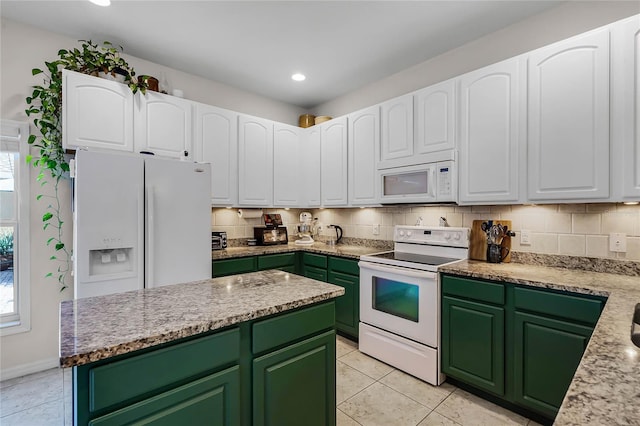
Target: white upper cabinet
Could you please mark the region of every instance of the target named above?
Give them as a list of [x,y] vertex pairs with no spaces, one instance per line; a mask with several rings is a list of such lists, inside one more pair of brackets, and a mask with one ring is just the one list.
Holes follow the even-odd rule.
[[348,115],[348,150],[349,166],[348,170],[349,182],[348,187],[350,205],[373,205],[378,203],[378,182],[376,170],[376,161],[379,155],[380,135],[379,107],[376,106]]
[[608,199],[609,192],[609,29],[605,28],[563,41],[529,53],[528,166],[528,198],[533,201],[554,200]]
[[395,167],[414,163],[412,158],[414,154],[413,113],[413,95],[409,94],[385,102],[380,104],[381,124],[381,146],[380,159],[377,166],[378,169],[391,167]]
[[193,159],[192,151],[192,133],[193,127],[192,114],[193,102],[188,100],[148,90],[145,95],[136,96],[135,127],[135,143],[134,148],[136,152],[150,152],[156,155],[169,157]]
[[613,201],[640,201],[640,14],[612,25],[612,37],[611,66],[612,74],[611,115],[612,157]]
[[237,204],[237,196],[238,186],[237,173],[238,157],[237,153],[238,129],[238,113],[203,104],[196,104],[196,118],[195,161],[211,163],[212,192],[211,201],[213,206],[232,206]]
[[348,203],[348,174],[347,117],[340,117],[321,124],[320,126],[321,134],[321,193],[323,206],[346,206]]
[[414,97],[415,154],[420,155],[455,148],[455,80],[449,80],[415,92]]
[[273,205],[279,207],[296,207],[301,205],[301,196],[303,188],[302,181],[300,178],[300,153],[302,142],[302,128],[279,123],[274,123],[273,174]]
[[483,68],[460,77],[460,99],[459,200],[461,204],[515,202],[519,197],[519,161],[525,126],[519,117],[524,108],[523,102],[525,94],[523,60],[516,58]]
[[238,170],[239,174],[238,203],[241,206],[267,207],[273,205],[273,125],[271,121],[248,116],[239,115],[238,151]]
[[74,72],[63,70],[63,148],[68,149],[74,149],[79,147],[109,149],[123,151],[133,151],[134,143],[134,95],[128,86],[115,82]]
[[306,207],[320,207],[322,202],[321,197],[321,130],[320,126],[313,126],[303,131],[304,135],[300,152],[300,163],[304,165],[302,172],[303,179],[302,180],[304,186],[302,197],[302,205]]

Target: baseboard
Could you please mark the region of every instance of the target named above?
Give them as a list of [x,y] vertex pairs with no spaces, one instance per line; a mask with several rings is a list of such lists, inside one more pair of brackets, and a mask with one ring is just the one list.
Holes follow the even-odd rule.
[[5,380],[14,378],[54,368],[59,367],[59,358],[55,357],[38,361],[32,363],[24,364],[9,368],[2,368],[0,371],[0,380]]

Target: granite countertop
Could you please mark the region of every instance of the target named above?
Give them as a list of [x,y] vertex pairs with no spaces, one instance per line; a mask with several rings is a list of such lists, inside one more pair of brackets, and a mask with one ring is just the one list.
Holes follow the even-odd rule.
[[62,301],[60,309],[60,366],[67,367],[81,365],[179,339],[338,297],[344,294],[344,288],[330,284],[276,270],[264,271],[109,295],[66,301]]
[[640,420],[640,405],[637,400],[640,395],[640,349],[631,343],[630,332],[634,307],[640,300],[640,277],[526,264],[493,264],[476,261],[462,261],[439,268],[440,272],[525,285],[609,297],[554,423],[556,425],[612,424],[638,424]]
[[237,258],[267,254],[271,254],[301,251],[349,258],[358,260],[360,256],[392,250],[394,246],[384,247],[375,247],[364,245],[338,244],[331,246],[321,242],[318,242],[308,246],[298,245],[292,243],[269,246],[245,246],[229,247],[225,249],[212,251],[212,259],[215,260]]

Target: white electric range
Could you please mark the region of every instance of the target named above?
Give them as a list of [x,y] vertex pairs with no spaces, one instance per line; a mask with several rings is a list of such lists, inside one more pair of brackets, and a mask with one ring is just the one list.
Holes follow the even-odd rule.
[[360,351],[435,385],[441,384],[444,379],[440,367],[440,286],[437,267],[468,258],[470,229],[465,228],[416,226],[396,226],[394,230],[394,251],[362,256],[360,260],[360,308],[359,347]]

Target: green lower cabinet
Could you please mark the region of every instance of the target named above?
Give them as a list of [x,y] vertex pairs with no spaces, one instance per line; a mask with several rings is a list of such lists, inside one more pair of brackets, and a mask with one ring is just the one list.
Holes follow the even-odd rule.
[[336,365],[335,356],[335,331],[330,331],[286,347],[253,360],[253,425],[290,426],[302,425],[334,426],[336,421],[335,372]]
[[328,277],[326,269],[321,269],[321,268],[304,265],[303,268],[303,275],[308,278],[326,282]]
[[288,272],[294,273],[296,266],[296,253],[290,253],[272,254],[266,255],[262,255],[257,257],[257,269],[260,270],[276,269],[281,270]]
[[442,370],[446,374],[482,389],[500,396],[504,396],[505,386],[504,366],[505,342],[505,313],[503,308],[481,303],[463,300],[452,297],[444,296],[442,308]]
[[353,337],[358,337],[359,317],[359,277],[338,272],[328,271],[328,282],[342,287],[346,290],[344,295],[335,299],[336,307],[336,329]]
[[201,424],[203,419],[207,419],[206,424],[214,426],[232,426],[240,423],[241,404],[240,399],[240,374],[238,365],[228,369],[187,384],[177,388],[95,419],[87,423],[92,426],[117,426],[125,424],[140,424],[162,426]]
[[216,260],[212,262],[212,276],[213,278],[257,271],[257,263],[256,256],[250,256],[250,257]]
[[585,326],[526,313],[515,311],[515,393],[514,397],[517,403],[551,418],[555,417],[582,357],[592,332],[592,327]]

